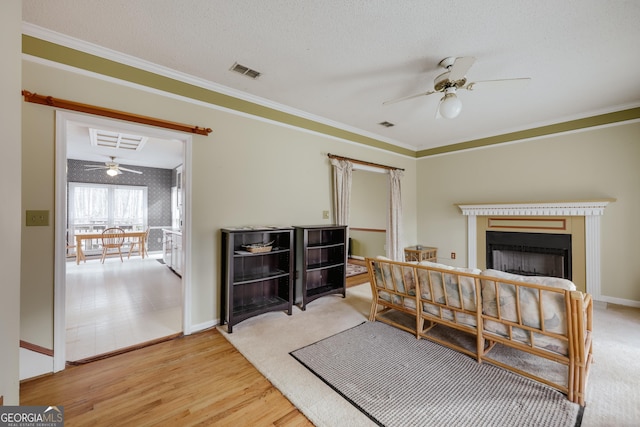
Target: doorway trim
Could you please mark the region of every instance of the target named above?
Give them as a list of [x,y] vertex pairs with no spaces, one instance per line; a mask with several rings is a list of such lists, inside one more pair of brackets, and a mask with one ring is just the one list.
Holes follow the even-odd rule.
[[56,130],[55,135],[55,205],[54,240],[54,276],[53,363],[53,372],[64,370],[66,365],[66,229],[67,207],[67,126],[70,121],[95,124],[114,123],[123,130],[154,136],[165,139],[174,139],[183,142],[184,211],[183,232],[182,311],[182,330],[185,335],[189,335],[192,331],[190,320],[192,311],[191,296],[191,258],[192,203],[191,192],[192,136],[184,133],[105,118],[87,114],[70,112],[65,110],[55,109]]

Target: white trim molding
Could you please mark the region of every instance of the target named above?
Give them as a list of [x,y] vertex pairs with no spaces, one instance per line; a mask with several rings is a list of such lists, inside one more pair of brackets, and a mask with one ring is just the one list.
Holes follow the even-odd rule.
[[458,205],[462,211],[463,215],[472,216],[486,216],[490,215],[495,216],[594,216],[603,215],[605,207],[614,200],[608,200],[583,201],[567,202],[556,202],[522,203],[488,204]]
[[192,182],[191,171],[193,136],[189,134],[155,127],[145,127],[139,124],[119,122],[117,125],[113,125],[114,120],[70,111],[56,109],[55,118],[56,122],[55,139],[56,160],[55,169],[55,219],[54,300],[54,328],[53,335],[54,341],[53,372],[62,371],[66,366],[66,254],[67,187],[68,183],[66,174],[68,126],[69,122],[79,122],[108,129],[117,128],[143,135],[179,141],[183,144],[184,167],[183,174],[186,183],[185,190],[185,222],[183,226],[183,263],[184,267],[182,277],[182,327],[185,336],[197,331],[192,324],[193,299],[192,284],[192,207],[191,186]]
[[601,300],[601,270],[600,247],[601,243],[600,232],[600,218],[604,213],[605,207],[616,199],[607,199],[604,200],[556,202],[508,203],[484,204],[460,204],[456,205],[461,209],[463,215],[467,216],[468,244],[468,263],[470,268],[477,268],[477,216],[585,216],[586,272],[586,291],[591,294],[594,300]]

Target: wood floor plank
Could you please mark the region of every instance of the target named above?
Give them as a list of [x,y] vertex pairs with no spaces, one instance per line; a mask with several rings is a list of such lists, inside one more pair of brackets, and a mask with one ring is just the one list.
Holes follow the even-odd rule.
[[300,412],[229,343],[217,330],[213,329],[82,365],[69,367],[58,373],[27,381],[21,384],[20,397],[22,405],[56,405],[64,407],[66,426],[161,425],[209,425],[232,426],[246,425],[257,426],[313,426],[311,422]]

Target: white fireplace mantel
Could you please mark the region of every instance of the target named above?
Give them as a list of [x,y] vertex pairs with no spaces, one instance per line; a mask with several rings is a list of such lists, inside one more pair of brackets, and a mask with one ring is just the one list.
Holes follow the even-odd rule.
[[605,208],[613,199],[605,200],[554,202],[511,203],[481,204],[459,204],[458,206],[462,211],[463,215],[467,216],[468,232],[468,266],[474,269],[477,265],[477,216],[585,216],[586,274],[586,290],[596,300],[600,299],[601,294],[600,251],[600,218],[603,214]]
[[520,203],[486,204],[458,205],[462,211],[463,215],[476,216],[484,216],[488,215],[497,216],[590,216],[601,215],[604,213],[604,209],[611,200],[602,200],[600,201],[560,202],[536,203]]

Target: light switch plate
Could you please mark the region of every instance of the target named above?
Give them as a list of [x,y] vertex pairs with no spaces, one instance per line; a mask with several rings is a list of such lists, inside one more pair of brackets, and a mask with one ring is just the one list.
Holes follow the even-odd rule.
[[49,226],[49,210],[26,210],[26,226]]

